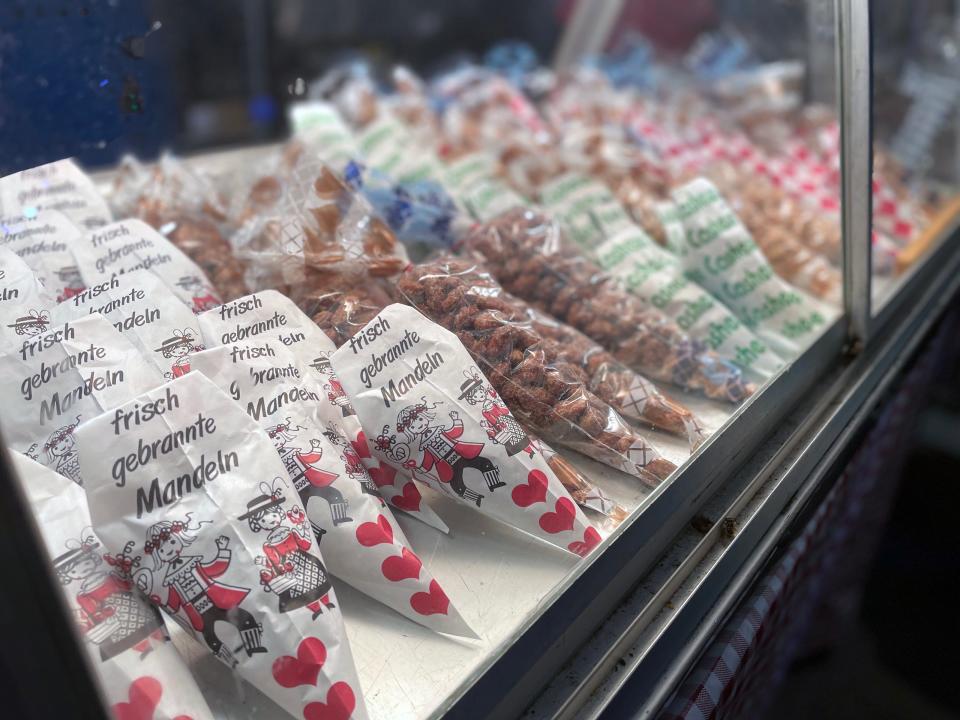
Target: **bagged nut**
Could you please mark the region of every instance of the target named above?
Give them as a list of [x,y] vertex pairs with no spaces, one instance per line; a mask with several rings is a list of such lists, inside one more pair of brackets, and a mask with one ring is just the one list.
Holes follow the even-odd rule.
[[[592,483],[567,460],[549,446],[539,441],[539,448],[547,462],[565,488],[578,505],[597,513],[605,517],[604,526],[611,530],[620,525],[628,516],[628,511],[615,501],[611,499],[599,488]],[[532,438],[534,444],[538,442],[538,438]]]
[[77,431],[81,470],[88,483],[87,491],[94,529],[110,551],[131,550],[143,559],[133,578],[138,588],[217,658],[295,718],[337,713],[336,717],[361,719],[367,717],[337,598],[302,505],[269,438],[246,413],[210,380],[194,371],[84,423]]
[[50,326],[51,321],[49,312],[55,302],[30,268],[13,252],[6,248],[0,247],[0,353],[19,345],[24,338],[34,337],[43,334]]
[[190,670],[170,641],[160,615],[142,596],[134,586],[132,576],[142,559],[127,546],[118,554],[108,553],[92,529],[87,500],[83,490],[68,480],[18,453],[10,452],[13,464],[29,501],[46,549],[103,694],[114,716],[120,720],[130,717],[130,708],[149,707],[152,720],[175,720],[189,717],[195,720],[212,720],[213,716],[198,688]]
[[485,153],[477,151],[462,156],[453,160],[444,167],[441,177],[444,186],[448,188],[459,203],[475,220],[483,222],[509,209],[527,205],[525,200],[496,176],[496,160]]
[[276,338],[261,338],[252,342],[220,346],[197,354],[193,361],[194,370],[207,376],[236,400],[270,437],[301,500],[331,574],[418,623],[435,631],[470,637],[476,637],[453,605],[426,607],[414,598],[428,594],[446,597],[441,587],[413,551],[367,472],[354,453],[343,451],[351,445],[335,426],[328,426],[326,419],[335,408],[309,370]]
[[569,552],[585,556],[601,539],[510,412],[498,413],[503,425],[491,435],[483,425],[482,398],[492,397],[502,405],[455,336],[426,319],[417,310],[401,305],[390,305],[334,354],[333,363],[369,435],[377,434],[373,451],[390,463],[409,469],[419,480],[444,493],[476,506],[480,511]]
[[[475,304],[478,310],[489,313],[502,323],[525,327],[525,331],[539,336],[529,347],[541,347],[559,361],[567,364],[570,371],[578,375],[583,386],[626,418],[634,423],[651,426],[687,437],[692,447],[698,446],[705,438],[699,422],[689,410],[663,396],[654,385],[621,363],[582,333],[548,316],[508,293],[477,263],[442,256],[432,263],[415,266],[408,272],[425,284],[436,281],[432,276],[455,278],[459,283],[450,290],[462,289],[468,302]],[[457,312],[462,305],[434,320],[455,332],[469,332],[467,327],[455,326]]]
[[398,288],[405,300],[435,321],[451,330],[484,370],[496,390],[521,421],[550,443],[570,447],[635,476],[654,487],[676,468],[665,459],[638,434],[628,427],[616,411],[587,389],[583,370],[558,358],[552,342],[547,342],[525,321],[504,320],[500,311],[501,302],[468,293],[469,286],[441,263],[411,267],[400,279]]
[[75,253],[82,232],[63,214],[55,210],[41,210],[29,218],[24,217],[8,218],[2,222],[2,235],[0,239],[0,246],[16,254],[34,273],[47,292],[59,302],[82,292],[85,286]]
[[154,274],[182,301],[197,314],[220,304],[221,300],[202,270],[168,240],[141,220],[129,219],[110,224],[84,236],[74,246],[74,252],[81,274],[88,285],[99,285],[112,276],[143,269]]
[[770,377],[783,363],[764,343],[742,324],[732,312],[709,293],[688,279],[676,257],[656,244],[625,213],[615,198],[597,182],[575,174],[567,174],[544,187],[542,195],[547,207],[554,210],[564,230],[601,268],[619,281],[625,289],[672,318],[680,328],[706,344],[709,349],[761,378]]
[[604,347],[623,363],[647,377],[667,382],[717,400],[740,402],[754,391],[753,385],[745,381],[740,369],[709,351],[702,342],[695,340],[659,311],[649,307],[638,298],[622,290],[612,278],[595,265],[564,245],[558,227],[543,214],[515,209],[477,228],[466,241],[466,247],[483,257],[485,264],[505,289],[580,331]]
[[683,263],[687,273],[700,284],[713,292],[739,315],[744,324],[785,357],[793,357],[821,331],[836,312],[788,284],[777,275],[753,242],[752,237],[716,189],[707,179],[700,178],[674,190],[672,194],[678,215],[685,228]]
[[[343,448],[344,458],[358,476],[364,467],[377,486],[379,494],[393,506],[446,533],[448,528],[421,496],[409,473],[399,473],[372,455],[367,438],[339,379],[333,370],[330,358],[336,346],[290,299],[272,289],[229,302],[200,316],[199,320],[205,342],[209,347],[276,340],[293,353],[301,365],[307,367],[324,391],[329,402],[317,407],[327,425],[333,425],[335,436],[345,438],[348,442]],[[370,317],[380,311],[379,306]]]
[[101,316],[92,315],[78,320],[49,326],[44,333],[24,338],[20,344],[0,356],[0,372],[6,381],[0,388],[0,414],[6,442],[10,447],[79,484],[82,480],[74,432],[82,421],[125,402],[138,394],[161,383],[160,374],[143,359],[137,349]]
[[98,314],[106,318],[167,380],[182,376],[190,371],[190,358],[193,353],[204,349],[197,317],[160,279],[146,269],[112,276],[55,306],[50,312],[50,320],[53,326],[80,319],[88,315]]
[[0,217],[33,216],[39,211],[48,210],[61,212],[79,229],[84,232],[112,222],[113,218],[107,205],[89,177],[70,159],[64,159],[16,173],[0,179]]

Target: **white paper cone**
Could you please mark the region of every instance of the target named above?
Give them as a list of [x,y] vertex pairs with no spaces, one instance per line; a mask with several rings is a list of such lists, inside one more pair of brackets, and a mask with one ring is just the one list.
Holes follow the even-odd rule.
[[138,270],[120,275],[115,275],[56,305],[51,311],[51,321],[55,325],[82,318],[90,314],[98,314],[107,319],[158,371],[167,381],[189,373],[191,354],[203,349],[201,332],[195,315],[160,279],[147,270]]
[[136,348],[98,314],[54,326],[42,335],[24,339],[21,344],[0,355],[0,412],[5,441],[14,449],[78,483],[82,483],[74,432],[81,422],[127,401],[162,382],[162,378],[141,356]]
[[36,275],[38,279],[57,302],[75,295],[84,289],[84,282],[73,251],[81,236],[81,231],[63,214],[54,210],[41,210],[29,217],[4,218],[0,245],[12,251],[24,261]]
[[344,719],[367,717],[336,597],[295,490],[268,437],[242,409],[205,376],[194,372],[164,385],[84,424],[76,432],[94,526],[108,549],[124,548],[130,541],[143,560],[135,579],[148,596],[241,676],[297,718],[321,716],[321,706],[338,706]]
[[40,210],[53,210],[61,212],[78,228],[84,231],[112,222],[112,215],[104,200],[89,177],[69,158],[19,172],[0,179],[0,216],[31,215]]
[[[410,469],[418,479],[436,489],[471,504],[495,518],[568,551],[584,555],[600,541],[600,537],[521,428],[488,383],[456,336],[430,321],[413,308],[396,304],[388,306],[333,355],[333,363],[369,435],[375,439],[371,448],[387,462]],[[510,432],[489,434],[486,427],[507,427]],[[488,409],[483,401],[488,397],[494,403]]]
[[20,344],[23,339],[41,334],[51,326],[49,310],[55,305],[54,299],[49,295],[32,270],[11,250],[0,247],[0,353]]
[[157,276],[179,298],[197,314],[220,304],[220,298],[201,268],[168,240],[144,222],[134,219],[126,219],[100,228],[83,236],[73,248],[81,274],[87,285],[97,285],[114,275],[145,269]]
[[305,365],[309,367],[324,388],[332,403],[321,410],[326,423],[334,423],[348,439],[380,491],[381,496],[392,506],[445,533],[449,529],[422,497],[410,474],[387,465],[371,453],[368,440],[352,406],[335,373],[329,359],[336,348],[323,331],[287,297],[273,290],[267,290],[234,300],[201,315],[199,319],[206,347],[243,342],[256,342],[264,338],[278,339]]
[[321,386],[279,341],[265,338],[254,344],[222,346],[196,354],[193,359],[194,371],[201,372],[226,391],[255,419],[271,438],[304,505],[331,573],[410,619],[436,631],[469,637],[476,637],[409,544],[365,469],[337,428],[325,425],[322,409],[330,404]]
[[86,497],[80,487],[18,453],[10,452],[14,467],[30,502],[48,554],[63,589],[64,596],[75,620],[77,630],[114,717],[118,720],[149,717],[153,720],[174,720],[188,717],[192,720],[212,719],[212,715],[189,670],[168,637],[159,613],[133,588],[128,557],[108,554],[92,530]]

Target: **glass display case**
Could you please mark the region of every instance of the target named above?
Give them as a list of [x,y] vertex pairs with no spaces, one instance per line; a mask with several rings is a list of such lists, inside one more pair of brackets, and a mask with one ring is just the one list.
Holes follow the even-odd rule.
[[746,590],[833,483],[887,393],[957,293],[959,257],[955,234],[954,5],[931,3],[909,26],[853,0],[672,2],[534,3],[219,3],[188,9],[177,3],[89,4],[68,11],[23,2],[1,12],[20,40],[0,45],[0,277],[3,281],[0,426],[6,451],[1,512],[15,538],[7,565],[22,571],[26,591],[1,595],[7,616],[26,618],[11,640],[31,661],[3,664],[24,690],[14,699],[29,717],[38,666],[58,667],[65,691],[41,700],[64,716],[265,718],[612,717],[625,709],[655,716]]

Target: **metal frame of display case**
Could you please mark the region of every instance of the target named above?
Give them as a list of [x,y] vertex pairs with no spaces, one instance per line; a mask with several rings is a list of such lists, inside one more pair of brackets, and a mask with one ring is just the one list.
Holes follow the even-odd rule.
[[[837,0],[838,76],[841,131],[844,273],[844,313],[802,356],[781,370],[761,391],[740,406],[722,429],[707,441],[672,478],[653,492],[641,511],[636,512],[552,592],[539,615],[529,619],[500,655],[489,655],[481,672],[445,703],[440,713],[449,718],[515,717],[533,703],[537,718],[599,717],[629,708],[632,714],[649,718],[663,705],[693,662],[789,535],[829,487],[873,411],[951,298],[960,290],[960,219],[945,229],[943,241],[911,271],[877,317],[870,319],[870,177],[871,157],[869,4],[853,0]],[[749,518],[732,538],[723,541],[719,522],[710,529],[648,595],[633,591],[708,501],[720,496],[730,517],[749,511]],[[38,652],[57,652],[72,672],[64,674],[60,700],[73,704],[71,717],[103,717],[102,707],[91,707],[98,695],[78,648],[55,638]],[[36,530],[20,492],[0,493],[0,517],[10,519],[8,529],[42,556]],[[607,29],[589,31],[587,14],[578,12],[569,32],[596,45],[617,16],[602,14]],[[45,605],[51,631],[72,638],[65,609],[59,602]],[[25,576],[37,596],[58,597],[50,569]],[[590,670],[570,679],[556,675],[575,656]],[[566,62],[579,56],[578,41],[561,44]],[[4,481],[14,486],[7,457],[1,452]]]

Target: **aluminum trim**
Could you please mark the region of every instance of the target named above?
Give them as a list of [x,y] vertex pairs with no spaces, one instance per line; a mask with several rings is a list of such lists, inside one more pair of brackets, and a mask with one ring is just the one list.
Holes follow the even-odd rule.
[[840,119],[841,205],[843,292],[844,309],[848,320],[848,333],[851,349],[856,352],[869,340],[871,316],[871,293],[872,171],[873,157],[872,134],[872,52],[870,28],[871,3],[860,0],[838,0],[837,20],[838,94]]

